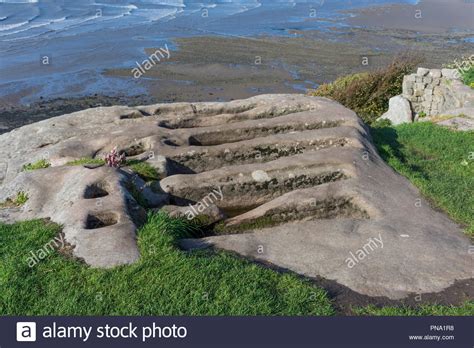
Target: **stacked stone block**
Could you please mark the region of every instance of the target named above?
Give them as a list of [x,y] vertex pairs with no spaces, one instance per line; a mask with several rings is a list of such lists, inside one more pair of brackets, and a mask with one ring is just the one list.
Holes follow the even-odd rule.
[[446,110],[462,107],[464,103],[463,96],[459,95],[457,85],[461,83],[459,80],[459,73],[454,69],[432,69],[418,68],[417,73],[405,76],[403,82],[403,97],[409,100],[413,111],[416,114],[424,113],[428,116],[433,116],[441,113]]

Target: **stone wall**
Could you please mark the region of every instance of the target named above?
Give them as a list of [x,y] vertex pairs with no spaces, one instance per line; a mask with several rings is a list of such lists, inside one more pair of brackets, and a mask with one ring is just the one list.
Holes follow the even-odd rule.
[[471,107],[474,107],[474,94],[471,88],[464,85],[460,79],[460,74],[454,69],[432,69],[418,68],[417,73],[405,76],[403,82],[403,91],[402,96],[410,102],[413,114],[418,115],[422,112],[429,116],[433,116],[441,114],[449,110]]

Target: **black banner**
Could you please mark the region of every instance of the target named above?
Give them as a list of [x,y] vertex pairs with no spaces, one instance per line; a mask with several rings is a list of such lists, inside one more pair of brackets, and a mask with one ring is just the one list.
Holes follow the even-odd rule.
[[143,346],[166,347],[362,347],[424,347],[428,348],[439,347],[460,348],[473,347],[474,317],[469,317],[1,317],[0,322],[0,348],[25,347],[132,347]]

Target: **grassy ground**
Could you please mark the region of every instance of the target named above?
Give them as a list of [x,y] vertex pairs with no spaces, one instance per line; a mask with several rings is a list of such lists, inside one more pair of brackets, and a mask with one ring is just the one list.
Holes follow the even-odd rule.
[[372,129],[372,135],[379,152],[386,162],[401,174],[405,176],[420,189],[423,194],[431,201],[434,206],[440,208],[449,214],[452,219],[464,225],[468,234],[474,237],[474,132],[458,132],[426,122],[401,125],[397,127],[376,127]]
[[423,305],[415,309],[407,307],[388,307],[378,308],[374,306],[370,306],[363,308],[352,309],[356,315],[375,316],[470,316],[474,315],[474,301],[468,302],[460,306],[450,306],[428,305]]
[[[56,250],[30,268],[27,262],[32,253],[39,255],[38,251],[58,235],[60,229],[57,225],[38,220],[0,226],[0,315],[334,315],[335,311],[325,291],[308,282],[289,274],[280,274],[222,252],[214,254],[208,252],[186,253],[180,251],[175,247],[176,240],[190,232],[190,227],[181,220],[172,219],[163,214],[154,214],[139,232],[138,241],[142,258],[137,264],[106,270],[93,269],[60,253]],[[447,306],[425,305],[415,309],[406,307],[378,307],[353,308],[354,315],[398,315],[405,316],[428,315],[474,315],[474,302],[468,302],[459,307]]]
[[281,274],[223,253],[213,255],[203,252],[189,254],[179,251],[175,246],[176,240],[190,229],[180,220],[170,219],[164,214],[152,215],[138,235],[138,243],[142,257],[136,264],[109,270],[92,269],[57,252],[53,253],[30,269],[27,261],[30,251],[36,251],[58,234],[60,227],[40,221],[23,222],[12,226],[0,225],[0,314],[5,315],[179,315],[332,315],[333,309],[324,290],[314,287],[308,282],[288,274]]

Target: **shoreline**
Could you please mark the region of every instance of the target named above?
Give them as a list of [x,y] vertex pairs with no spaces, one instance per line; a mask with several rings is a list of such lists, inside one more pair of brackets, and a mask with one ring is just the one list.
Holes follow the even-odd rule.
[[[29,104],[21,104],[21,99],[33,91],[24,90],[12,95],[0,98],[0,133],[4,133],[20,126],[51,117],[80,110],[98,105],[139,105],[166,102],[226,101],[247,98],[255,95],[269,93],[304,93],[322,83],[330,82],[343,75],[376,69],[389,63],[396,54],[409,51],[417,53],[426,58],[424,66],[428,68],[438,68],[463,55],[472,53],[474,43],[463,42],[474,34],[474,22],[472,32],[454,32],[447,30],[441,32],[418,32],[411,27],[405,16],[396,15],[419,7],[423,9],[427,6],[425,1],[417,5],[386,5],[350,11],[358,16],[346,19],[352,27],[334,27],[328,32],[316,30],[290,30],[291,36],[267,36],[243,38],[228,36],[197,36],[186,38],[173,38],[170,59],[156,64],[139,79],[134,79],[130,72],[133,67],[122,68],[110,67],[99,74],[104,80],[115,81],[119,84],[138,86],[146,92],[133,95],[104,95],[98,94],[48,99],[38,99]],[[444,7],[438,4],[443,0],[435,0],[435,6],[430,10],[440,16]],[[388,17],[394,17],[385,29],[378,28],[376,24]],[[457,13],[467,5],[457,0],[453,10]],[[149,56],[158,46],[145,49],[144,56]],[[361,65],[362,57],[369,57],[369,66]],[[362,21],[367,25],[358,26]]]

